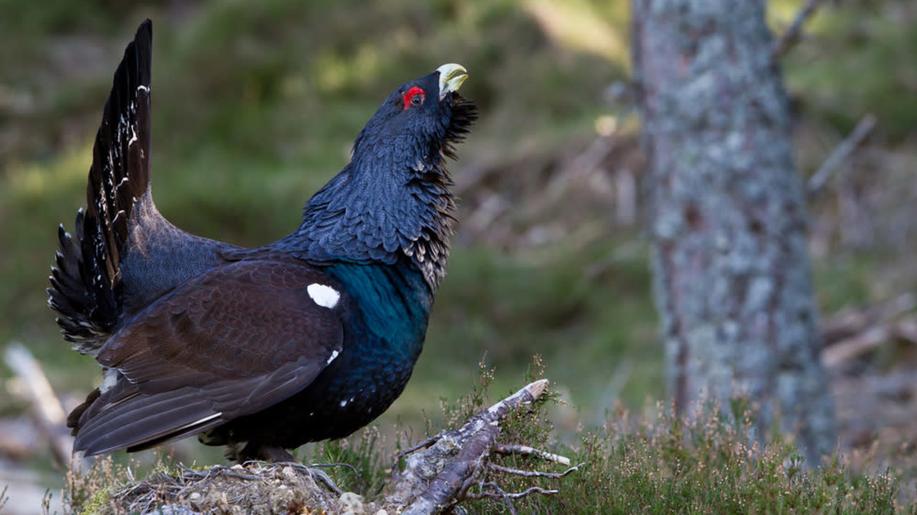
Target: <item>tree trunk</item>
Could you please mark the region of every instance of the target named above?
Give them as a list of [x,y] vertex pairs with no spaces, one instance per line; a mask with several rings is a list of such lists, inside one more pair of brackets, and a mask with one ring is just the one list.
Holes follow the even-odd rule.
[[651,161],[649,187],[655,299],[661,315],[668,377],[676,411],[682,413],[694,402],[709,398],[726,407],[736,398],[747,398],[757,410],[758,439],[778,419],[783,430],[794,434],[801,450],[812,463],[834,447],[834,416],[826,376],[819,359],[820,347],[808,256],[803,185],[794,167],[788,106],[779,71],[772,58],[772,38],[766,26],[763,0],[633,0],[633,58],[644,125],[644,143]]

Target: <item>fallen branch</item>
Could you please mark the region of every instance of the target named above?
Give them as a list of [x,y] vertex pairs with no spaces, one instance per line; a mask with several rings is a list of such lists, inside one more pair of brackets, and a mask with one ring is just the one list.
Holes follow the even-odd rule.
[[917,344],[917,318],[895,321],[889,321],[869,328],[855,335],[837,342],[823,351],[823,361],[827,367],[836,367],[852,361],[878,348],[887,342],[902,341]]
[[850,361],[878,347],[891,339],[891,332],[889,327],[884,325],[871,328],[860,334],[837,343],[824,351],[823,356],[824,364],[829,367],[834,367]]
[[772,59],[778,59],[784,56],[801,38],[803,28],[808,21],[815,13],[823,0],[807,0],[803,6],[797,13],[793,21],[786,31],[780,36],[774,45],[772,52]]
[[54,392],[46,376],[37,360],[31,354],[26,347],[18,343],[12,343],[7,348],[4,356],[6,364],[21,382],[23,386],[21,394],[29,404],[32,412],[41,431],[50,442],[53,456],[60,465],[69,467],[71,464],[73,440],[66,426],[66,415],[63,407]]
[[[501,430],[501,422],[512,411],[531,404],[543,394],[548,384],[547,380],[541,380],[532,383],[473,417],[459,429],[443,432],[435,438],[435,444],[425,440],[423,450],[409,456],[406,461],[406,467],[399,475],[386,498],[385,507],[411,515],[438,513],[446,511],[465,498],[495,497],[507,501],[535,493],[550,494],[557,491],[534,487],[519,493],[505,493],[494,483],[484,481],[489,471],[507,472],[503,467],[495,468],[488,460],[498,449],[506,453],[525,448],[524,454],[540,457],[549,457],[553,461],[569,463],[569,459],[524,446],[501,446],[496,442]],[[548,473],[532,473],[532,477],[551,477],[556,479],[574,471],[576,467],[556,477]],[[481,492],[469,494],[469,488],[476,484],[481,485]],[[494,493],[483,490],[484,485],[496,485]],[[510,502],[507,506],[511,513],[515,511]]]
[[534,218],[540,213],[544,212],[548,207],[557,203],[574,184],[597,173],[603,173],[602,165],[616,148],[619,140],[613,131],[611,133],[598,135],[586,148],[567,163],[557,169],[540,194],[527,201],[522,213],[525,218]]
[[862,143],[875,127],[877,121],[875,116],[870,113],[861,118],[849,135],[839,144],[835,147],[815,173],[810,178],[807,185],[807,193],[812,196],[819,192],[825,185],[834,172]]
[[827,318],[821,326],[823,345],[827,347],[832,346],[839,342],[852,338],[878,325],[885,324],[913,311],[917,306],[917,297],[910,293],[905,293],[894,298],[864,307],[850,308],[845,309]]

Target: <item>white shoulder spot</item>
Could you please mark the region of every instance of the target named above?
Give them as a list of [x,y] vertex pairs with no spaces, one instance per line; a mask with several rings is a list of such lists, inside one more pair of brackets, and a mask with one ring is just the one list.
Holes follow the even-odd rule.
[[326,365],[329,364],[337,358],[339,354],[339,350],[333,350],[333,351],[329,357],[326,362]]
[[105,393],[115,386],[119,378],[120,374],[118,370],[114,368],[106,368],[103,372],[103,380],[99,388],[101,393]]
[[340,293],[333,288],[329,286],[317,283],[313,283],[308,286],[307,289],[308,294],[317,305],[330,309],[336,306],[340,298]]

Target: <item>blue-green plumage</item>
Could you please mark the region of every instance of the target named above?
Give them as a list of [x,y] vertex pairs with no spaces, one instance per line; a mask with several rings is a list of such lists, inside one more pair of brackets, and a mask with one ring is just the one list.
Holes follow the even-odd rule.
[[408,260],[392,265],[337,264],[324,269],[346,291],[351,301],[342,307],[345,330],[344,350],[304,391],[264,411],[238,419],[209,433],[201,439],[210,444],[256,441],[260,444],[284,448],[294,448],[306,442],[346,436],[370,422],[387,409],[402,392],[409,379],[422,348],[432,301],[432,294],[421,272]]
[[433,299],[433,294],[423,275],[410,260],[404,258],[392,265],[384,264],[367,265],[344,263],[330,266],[324,270],[331,277],[338,281],[349,294],[356,309],[344,315],[345,324],[362,325],[367,333],[379,339],[381,343],[380,348],[399,357],[414,358],[419,354]]

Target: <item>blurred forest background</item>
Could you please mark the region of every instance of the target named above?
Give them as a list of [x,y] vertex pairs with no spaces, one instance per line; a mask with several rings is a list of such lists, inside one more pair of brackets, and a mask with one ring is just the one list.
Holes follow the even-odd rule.
[[[424,417],[440,418],[440,401],[466,392],[481,360],[496,368],[495,390],[501,393],[519,383],[533,354],[541,355],[565,402],[553,414],[560,436],[601,424],[618,404],[640,411],[666,395],[657,317],[652,301],[644,218],[644,166],[629,79],[629,3],[594,0],[384,0],[368,3],[294,0],[117,2],[113,0],[30,2],[0,0],[0,344],[20,340],[36,355],[66,403],[74,403],[99,380],[96,363],[71,351],[58,334],[44,294],[60,221],[70,229],[76,209],[82,204],[92,142],[116,64],[126,43],[143,17],[154,19],[154,188],[159,210],[176,225],[197,234],[253,247],[293,230],[308,197],[345,164],[352,139],[392,87],[447,62],[460,62],[471,72],[462,93],[478,102],[482,117],[451,168],[462,200],[459,231],[445,282],[438,296],[424,352],[406,392],[376,425],[400,423],[422,429]],[[917,180],[917,4],[909,0],[826,1],[806,27],[804,39],[781,60],[792,104],[798,169],[809,178],[862,119],[875,125],[810,199],[810,247],[815,264],[816,291],[829,343],[868,342],[827,358],[838,409],[842,446],[888,456],[911,479],[917,474],[917,303],[910,294],[917,285]],[[9,372],[0,366],[0,434],[22,434],[15,449],[0,448],[0,484],[7,463],[25,464],[40,484],[60,485],[44,445],[30,430]],[[790,24],[802,1],[770,0],[769,23],[778,35]],[[188,444],[174,451],[184,459],[218,459],[219,452]]]

